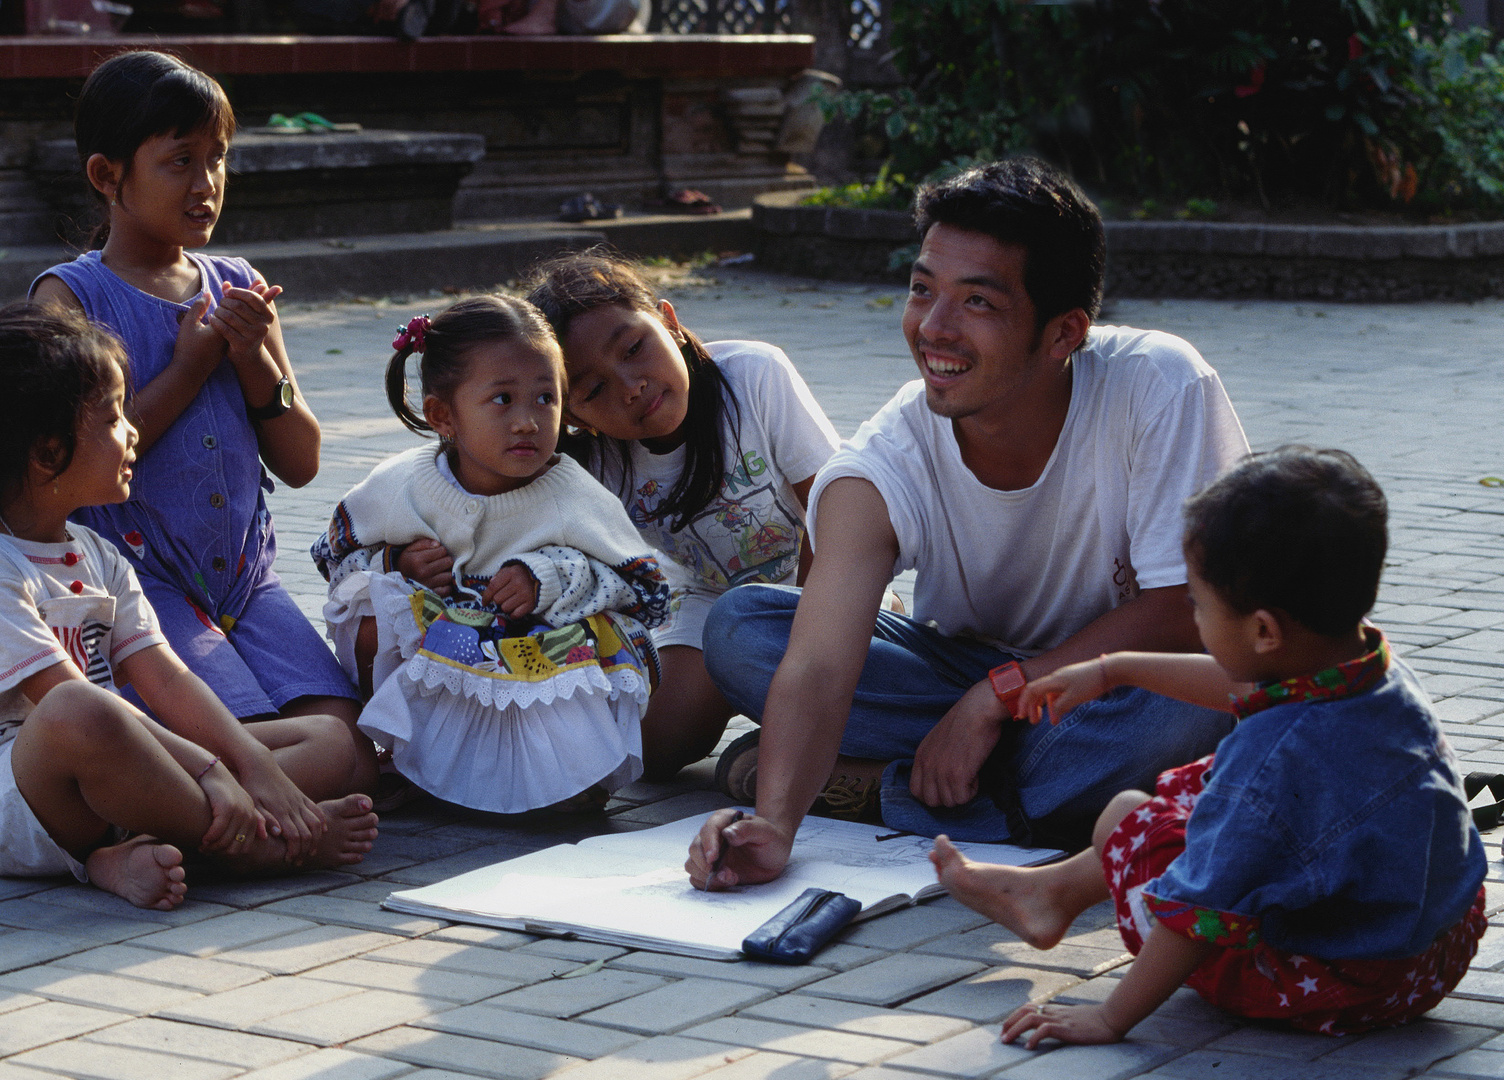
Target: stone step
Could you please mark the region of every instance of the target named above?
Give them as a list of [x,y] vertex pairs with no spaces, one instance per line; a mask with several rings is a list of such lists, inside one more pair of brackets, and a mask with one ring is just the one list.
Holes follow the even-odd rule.
[[[631,255],[684,257],[704,252],[747,251],[754,245],[750,209],[703,217],[651,215],[580,224],[541,221],[504,221],[476,224],[441,232],[211,245],[210,253],[245,256],[270,282],[282,285],[291,299],[311,300],[415,294],[447,289],[486,289],[519,277],[538,260],[563,252],[607,243]],[[59,244],[12,246],[0,253],[0,299],[21,299],[35,276],[73,253]]]

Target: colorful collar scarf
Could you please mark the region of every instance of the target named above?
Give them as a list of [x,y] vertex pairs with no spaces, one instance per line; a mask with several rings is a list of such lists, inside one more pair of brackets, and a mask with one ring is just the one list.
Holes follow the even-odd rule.
[[1232,698],[1232,711],[1239,720],[1273,706],[1290,703],[1326,700],[1351,696],[1371,690],[1384,676],[1390,665],[1390,651],[1381,629],[1366,624],[1362,630],[1370,651],[1355,659],[1307,676],[1260,684],[1251,694]]

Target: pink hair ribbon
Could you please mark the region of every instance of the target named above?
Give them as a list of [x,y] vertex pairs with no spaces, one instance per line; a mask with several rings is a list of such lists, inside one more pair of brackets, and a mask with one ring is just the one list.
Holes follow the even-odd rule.
[[399,326],[398,332],[392,343],[393,350],[408,348],[413,352],[422,354],[425,350],[426,334],[430,326],[430,317],[426,313],[414,317],[404,326]]

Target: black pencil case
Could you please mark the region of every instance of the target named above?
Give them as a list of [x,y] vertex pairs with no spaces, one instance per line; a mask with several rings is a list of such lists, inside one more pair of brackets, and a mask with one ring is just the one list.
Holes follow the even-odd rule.
[[838,892],[811,888],[806,890],[794,901],[744,939],[741,949],[748,958],[787,964],[804,964],[860,912],[861,906],[859,902]]

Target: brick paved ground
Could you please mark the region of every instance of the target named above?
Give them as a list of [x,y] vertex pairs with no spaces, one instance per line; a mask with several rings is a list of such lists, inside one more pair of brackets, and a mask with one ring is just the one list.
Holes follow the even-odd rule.
[[[373,856],[351,871],[239,886],[202,886],[173,914],[142,913],[92,889],[48,881],[0,881],[0,1080],[62,1075],[128,1080],[216,1080],[244,1074],[262,1080],[569,1076],[573,1080],[913,1079],[918,1076],[1112,1079],[1139,1075],[1230,1080],[1504,1076],[1504,918],[1457,994],[1425,1021],[1394,1032],[1337,1041],[1236,1022],[1181,991],[1119,1046],[1027,1052],[997,1043],[997,1020],[1025,999],[1100,1000],[1127,961],[1106,909],[1088,911],[1061,948],[1040,954],[947,899],[859,925],[805,969],[714,963],[468,927],[382,912],[378,903],[393,888],[421,884],[589,832],[635,829],[719,806],[703,762],[670,786],[633,785],[612,802],[609,818],[517,826],[474,821],[420,806],[391,816]],[[1378,616],[1434,694],[1458,752],[1477,769],[1504,766],[1504,493],[1477,482],[1504,469],[1504,390],[1495,338],[1504,327],[1504,304],[1349,307],[1275,303],[1116,302],[1108,319],[1183,333],[1220,369],[1256,447],[1296,440],[1351,449],[1381,478],[1393,503],[1393,550]],[[303,553],[339,494],[381,457],[412,442],[387,411],[378,387],[392,326],[430,302],[287,307],[284,322],[306,393],[325,425],[324,472],[307,490],[275,494],[284,575],[308,613],[317,614],[323,588]],[[709,337],[763,337],[787,348],[844,434],[872,412],[911,371],[897,331],[898,291],[750,276],[674,293],[684,322]],[[1493,835],[1490,891],[1504,908],[1504,870]],[[555,978],[603,962],[577,979]]]

